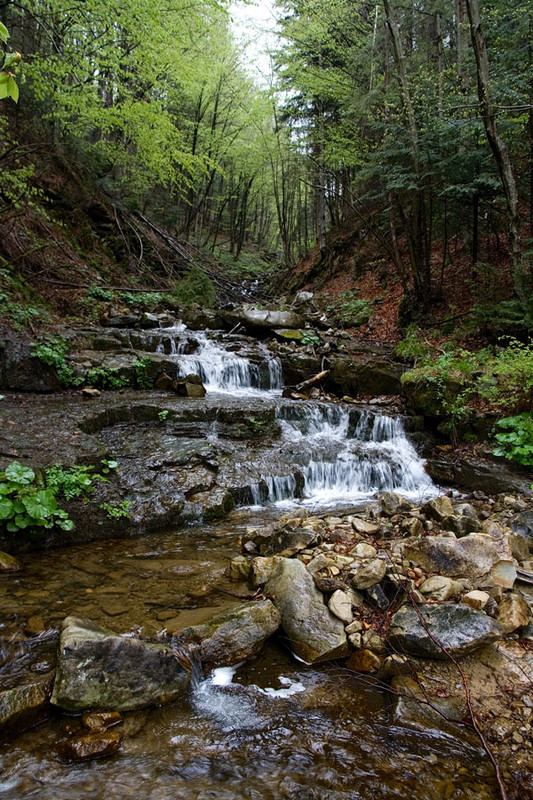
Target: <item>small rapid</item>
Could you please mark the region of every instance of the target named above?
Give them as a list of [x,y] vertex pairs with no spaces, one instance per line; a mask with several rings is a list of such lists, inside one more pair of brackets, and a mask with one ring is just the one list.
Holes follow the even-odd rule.
[[[225,347],[219,342],[200,331],[188,332],[184,325],[180,324],[172,328],[159,330],[159,341],[156,346],[156,353],[167,353],[176,363],[176,378],[182,378],[190,374],[199,375],[207,392],[221,394],[229,394],[233,396],[260,395],[264,393],[280,394],[283,386],[281,362],[264,347],[258,345],[252,358],[237,353]],[[236,346],[229,341],[229,347]]]

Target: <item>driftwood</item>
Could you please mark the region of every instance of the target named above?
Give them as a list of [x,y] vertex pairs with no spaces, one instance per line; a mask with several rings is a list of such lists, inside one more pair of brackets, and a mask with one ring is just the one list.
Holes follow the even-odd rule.
[[329,373],[329,370],[324,370],[315,375],[311,378],[293,387],[297,392],[308,390],[306,389],[311,388],[322,381]]

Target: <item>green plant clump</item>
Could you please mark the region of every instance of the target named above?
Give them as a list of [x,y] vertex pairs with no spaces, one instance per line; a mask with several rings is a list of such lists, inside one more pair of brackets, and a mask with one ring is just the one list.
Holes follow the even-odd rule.
[[135,384],[138,389],[148,389],[153,388],[153,381],[147,374],[147,369],[152,362],[152,358],[150,356],[138,359],[132,364],[135,375]]
[[68,513],[57,506],[56,491],[52,488],[45,488],[41,481],[37,480],[35,472],[31,469],[15,461],[10,464],[0,475],[0,518],[6,525],[8,531],[15,532],[33,527],[43,527],[48,529],[56,525],[64,530],[71,530],[75,524],[68,518]]
[[108,369],[97,367],[88,370],[85,379],[85,383],[94,387],[105,389],[116,390],[126,387],[129,383],[128,378],[120,373],[119,368],[110,368]]
[[129,508],[132,502],[125,500],[120,503],[102,503],[99,508],[104,511],[109,519],[118,520],[122,518],[130,519]]
[[495,438],[500,445],[493,450],[494,455],[503,457],[525,466],[533,467],[533,416],[529,413],[523,413],[515,416],[503,418],[495,424],[502,431],[495,434]]
[[111,302],[115,296],[111,290],[107,290],[97,286],[91,286],[88,290],[86,295],[88,299],[93,299],[98,300],[104,302]]
[[94,466],[74,465],[68,468],[58,463],[45,469],[38,476],[32,469],[14,461],[0,475],[0,520],[6,524],[7,530],[14,532],[34,527],[43,527],[49,529],[56,525],[64,530],[72,530],[74,523],[70,520],[66,511],[58,507],[58,498],[62,497],[66,500],[87,496],[95,490],[94,482],[107,482],[106,475],[118,467],[118,462],[102,458],[101,473],[94,473]]
[[173,300],[180,306],[189,306],[197,303],[203,307],[212,307],[216,299],[216,295],[214,285],[211,279],[199,267],[192,267],[186,274],[177,284],[172,293]]
[[31,344],[31,353],[33,357],[37,358],[43,363],[54,368],[61,384],[65,387],[69,387],[79,385],[80,381],[75,375],[74,370],[67,364],[66,357],[69,347],[68,343],[63,339],[56,337],[42,342]]

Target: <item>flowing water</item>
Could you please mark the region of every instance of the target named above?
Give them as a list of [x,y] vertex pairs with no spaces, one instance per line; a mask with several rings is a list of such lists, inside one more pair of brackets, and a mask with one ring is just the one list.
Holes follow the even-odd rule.
[[[188,696],[164,707],[124,715],[122,750],[109,759],[78,764],[65,763],[59,756],[60,742],[80,720],[57,715],[38,727],[0,745],[0,800],[104,799],[189,800],[391,800],[409,797],[413,800],[491,800],[497,796],[490,767],[477,742],[460,730],[451,732],[438,724],[420,731],[400,726],[391,714],[394,698],[373,683],[338,663],[312,667],[298,662],[274,639],[255,659],[230,669],[220,669],[204,679],[198,669]],[[0,585],[0,680],[4,686],[16,685],[21,675],[40,675],[53,668],[59,623],[69,613],[85,617],[125,635],[161,636],[201,622],[238,601],[224,573],[229,560],[240,552],[239,537],[247,525],[271,520],[284,511],[283,504],[301,502],[317,506],[366,499],[376,491],[394,489],[418,497],[435,492],[399,418],[327,404],[288,403],[276,400],[282,447],[290,452],[299,476],[264,474],[257,483],[255,500],[263,507],[236,511],[220,524],[196,526],[135,540],[107,541],[23,556],[23,572],[5,576]],[[180,345],[174,332],[170,339],[163,331],[160,346],[173,351],[178,374],[197,373],[223,397],[231,392],[277,397],[281,386],[280,372],[266,353],[261,364],[228,351],[216,354],[217,346],[198,334]],[[27,633],[32,624],[46,628],[48,635],[37,639]]]

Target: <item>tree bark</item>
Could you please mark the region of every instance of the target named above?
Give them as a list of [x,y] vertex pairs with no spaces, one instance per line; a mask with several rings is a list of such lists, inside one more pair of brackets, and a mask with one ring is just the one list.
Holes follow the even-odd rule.
[[478,0],[466,0],[472,43],[476,61],[477,73],[478,94],[486,136],[499,172],[507,205],[510,267],[514,291],[519,300],[525,305],[530,301],[528,281],[522,262],[522,248],[519,227],[518,198],[517,187],[507,146],[499,134],[490,86],[489,64],[486,43],[481,25],[480,13]]

